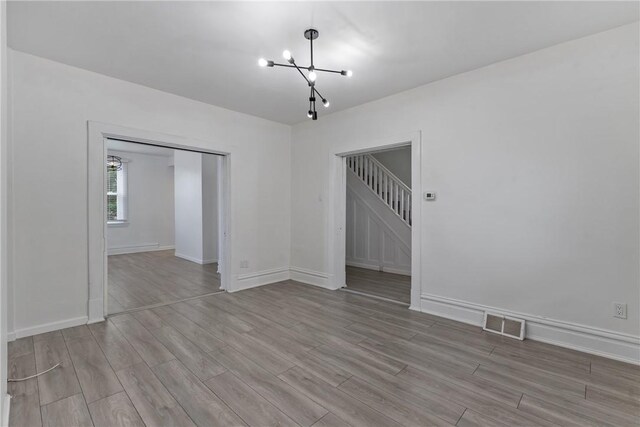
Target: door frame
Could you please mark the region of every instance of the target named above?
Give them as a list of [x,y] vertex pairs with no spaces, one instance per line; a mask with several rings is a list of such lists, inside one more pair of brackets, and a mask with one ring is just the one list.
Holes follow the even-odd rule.
[[334,149],[329,153],[330,181],[328,207],[327,254],[329,277],[329,287],[334,290],[346,286],[346,172],[346,157],[353,155],[379,150],[389,149],[411,145],[411,163],[412,167],[411,176],[412,208],[411,251],[411,288],[410,309],[420,311],[420,299],[422,284],[421,269],[422,227],[422,164],[423,146],[420,130],[409,134],[372,141],[368,140],[351,142],[340,145],[341,149]]
[[216,145],[204,141],[167,134],[130,128],[116,125],[92,121],[88,121],[88,259],[88,323],[104,321],[107,310],[108,297],[107,292],[107,262],[106,169],[107,139],[118,139],[127,141],[221,156],[220,168],[217,175],[221,180],[218,186],[220,207],[218,224],[219,248],[219,267],[221,275],[221,289],[228,290],[231,283],[231,249],[232,243],[230,236],[232,218],[231,214],[230,183],[231,154],[225,151],[206,148]]

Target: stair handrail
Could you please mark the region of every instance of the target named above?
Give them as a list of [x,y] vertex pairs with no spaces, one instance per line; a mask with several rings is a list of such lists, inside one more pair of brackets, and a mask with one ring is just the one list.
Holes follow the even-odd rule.
[[[379,161],[369,154],[361,154],[357,155],[348,156],[347,162],[352,164],[348,168],[360,178],[370,190],[404,222],[411,227],[412,219],[412,194],[411,189]],[[389,187],[387,183],[387,190],[391,189],[390,193],[385,193],[380,185],[380,181],[376,181],[375,175],[371,175],[371,170],[368,165],[372,166],[376,169],[385,177],[385,182],[393,184]],[[396,191],[392,190],[395,185]]]
[[409,193],[411,193],[411,188],[408,186],[400,179],[387,168],[371,154],[366,154],[365,156],[369,158],[372,161],[386,173],[392,179],[398,183],[403,189]]

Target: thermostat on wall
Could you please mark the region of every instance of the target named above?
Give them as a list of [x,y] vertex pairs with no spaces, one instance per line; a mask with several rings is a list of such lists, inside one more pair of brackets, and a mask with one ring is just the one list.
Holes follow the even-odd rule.
[[427,201],[434,201],[436,198],[436,193],[434,192],[424,192],[424,200]]

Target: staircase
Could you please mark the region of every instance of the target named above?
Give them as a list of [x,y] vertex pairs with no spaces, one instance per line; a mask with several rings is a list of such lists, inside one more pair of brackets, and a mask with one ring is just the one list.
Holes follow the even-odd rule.
[[347,168],[353,172],[370,190],[374,192],[383,203],[387,206],[405,223],[410,227],[412,222],[412,196],[411,189],[401,181],[383,165],[371,155],[365,154],[347,157]]

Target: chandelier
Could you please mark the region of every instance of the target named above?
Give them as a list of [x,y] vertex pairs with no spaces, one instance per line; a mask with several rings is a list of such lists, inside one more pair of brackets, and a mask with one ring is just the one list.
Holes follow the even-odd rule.
[[[304,36],[310,43],[310,66],[300,66],[297,64],[289,50],[283,50],[283,58],[287,60],[288,64],[283,64],[260,58],[257,64],[262,67],[280,67],[295,68],[305,80],[310,88],[309,103],[309,109],[307,113],[307,117],[313,120],[317,120],[316,103],[316,94],[326,109],[330,104],[328,100],[320,94],[316,87],[317,72],[324,72],[338,74],[349,77],[353,76],[351,70],[334,70],[318,68],[314,67],[313,52],[313,40],[317,39],[319,35],[318,31],[314,29],[308,29],[304,32]],[[303,70],[307,70],[308,74],[304,74]]]
[[107,158],[107,170],[110,171],[117,171],[122,170],[122,158],[114,155],[108,155]]

